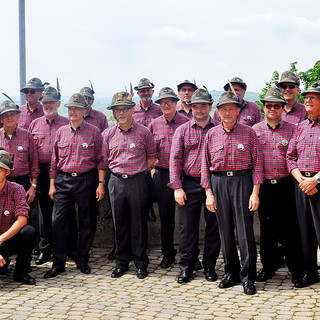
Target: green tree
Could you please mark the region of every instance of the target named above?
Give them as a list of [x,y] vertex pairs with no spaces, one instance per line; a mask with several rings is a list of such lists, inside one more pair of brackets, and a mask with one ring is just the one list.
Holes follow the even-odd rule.
[[304,71],[299,72],[298,74],[302,81],[304,85],[304,90],[305,90],[315,82],[318,81],[320,81],[320,60],[319,60],[314,64],[313,68],[303,72]]

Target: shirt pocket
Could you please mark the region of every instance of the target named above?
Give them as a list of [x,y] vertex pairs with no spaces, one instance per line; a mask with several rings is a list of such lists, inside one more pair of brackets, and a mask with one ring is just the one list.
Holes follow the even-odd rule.
[[165,144],[165,140],[167,138],[163,135],[155,135],[154,138],[157,150],[161,149],[161,146],[162,148]]
[[69,146],[68,143],[64,142],[58,142],[58,145],[57,143],[59,157],[58,158],[64,159],[68,157],[69,154],[71,154],[71,151]]
[[33,136],[36,146],[39,148],[44,146],[44,142],[45,136],[44,134],[36,134]]
[[235,146],[235,161],[245,164],[245,165],[250,164],[251,164],[251,149],[249,144],[243,144],[241,143]]
[[197,138],[187,138],[185,141],[185,151],[190,151],[197,148],[199,143],[199,139]]
[[14,151],[14,155],[15,159],[16,159],[22,162],[28,163],[29,147],[30,146],[26,143],[22,143],[24,144],[19,144]]
[[279,152],[279,157],[282,158],[286,158],[286,155],[288,147],[288,142],[283,140],[278,143],[277,148]]
[[79,149],[79,154],[84,156],[85,157],[93,157],[94,155],[94,143],[91,139],[91,141],[84,141],[80,142]]
[[219,146],[214,146],[210,151],[212,163],[213,162],[219,161],[218,162],[224,161],[223,160],[225,156],[225,153],[224,146],[222,145],[217,145]]

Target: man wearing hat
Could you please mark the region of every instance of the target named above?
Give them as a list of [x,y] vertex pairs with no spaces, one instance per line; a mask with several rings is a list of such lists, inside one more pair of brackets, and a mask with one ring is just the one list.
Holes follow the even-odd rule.
[[128,269],[130,261],[133,260],[137,270],[136,275],[139,279],[143,279],[149,275],[147,269],[149,261],[147,254],[147,212],[148,190],[145,172],[151,168],[156,159],[155,143],[151,132],[144,126],[138,123],[133,120],[134,108],[134,102],[131,95],[127,92],[118,92],[113,97],[111,105],[107,108],[112,110],[117,123],[103,131],[103,154],[111,173],[110,179],[108,185],[115,229],[116,257],[116,266],[111,275],[112,278],[120,278]]
[[157,159],[155,163],[155,169],[152,169],[154,186],[158,203],[161,226],[161,239],[163,258],[160,264],[161,269],[170,267],[175,260],[175,256],[177,251],[174,247],[175,212],[175,206],[174,191],[166,185],[169,183],[169,158],[172,141],[172,137],[176,129],[184,123],[189,121],[188,117],[176,111],[178,97],[172,89],[168,87],[165,87],[160,90],[158,99],[155,102],[160,104],[160,107],[163,115],[153,120],[148,127],[153,134],[156,143]]
[[197,88],[198,88],[195,83],[193,83],[188,80],[184,80],[184,81],[177,85],[178,93],[179,99],[180,97],[181,104],[177,106],[177,108],[178,112],[188,116],[188,118],[192,118],[192,110],[191,106],[186,102],[190,101],[192,95]]
[[[222,123],[211,129],[205,138],[201,172],[201,184],[206,190],[206,205],[209,210],[217,213],[221,241],[221,245],[225,263],[225,278],[219,283],[219,288],[228,288],[237,284],[241,280],[245,294],[251,295],[256,293],[254,282],[256,278],[256,267],[257,253],[253,229],[253,215],[259,204],[259,193],[260,185],[263,181],[263,171],[261,154],[257,137],[253,129],[246,125],[238,123],[237,119],[242,106],[237,97],[230,90],[221,95],[217,107]],[[240,263],[237,250],[235,236],[235,228],[238,237],[241,259]]]
[[20,117],[18,123],[19,127],[26,129],[28,129],[31,122],[35,119],[44,115],[43,110],[42,104],[39,100],[46,85],[50,83],[44,83],[38,78],[33,78],[29,80],[26,86],[19,91],[24,93],[26,98],[27,104],[21,106],[20,108],[21,112]]
[[297,97],[300,92],[300,87],[299,89],[300,82],[300,78],[294,73],[290,71],[283,72],[277,85],[283,92],[286,102],[287,102],[283,109],[282,119],[286,121],[294,124],[298,124],[306,119],[308,115],[305,109],[303,104],[302,104],[297,101]]
[[88,106],[85,97],[81,94],[75,92],[64,106],[68,108],[68,115],[70,123],[64,126],[60,127],[56,133],[53,149],[50,172],[50,184],[49,195],[54,202],[52,228],[52,245],[54,259],[51,269],[43,276],[46,278],[52,278],[65,271],[65,266],[68,250],[68,245],[67,241],[68,237],[70,221],[73,217],[74,207],[76,203],[78,206],[78,230],[79,234],[78,245],[74,257],[77,267],[83,274],[91,274],[91,269],[88,264],[89,260],[89,251],[92,245],[96,229],[96,225],[98,210],[98,201],[102,200],[105,194],[105,167],[101,151],[102,147],[102,138],[99,129],[95,126],[84,121]]
[[264,107],[265,120],[253,126],[259,140],[263,158],[264,180],[260,188],[260,204],[259,208],[260,228],[260,256],[263,267],[257,276],[257,281],[261,282],[272,278],[278,268],[277,255],[279,238],[283,242],[283,246],[286,263],[291,274],[293,284],[297,281],[301,272],[301,253],[300,232],[297,217],[294,193],[294,179],[287,169],[286,154],[289,142],[296,128],[294,124],[284,121],[281,117],[286,101],[281,89],[276,87],[272,87],[267,92],[265,96],[261,101]]
[[[175,201],[178,203],[180,239],[179,240],[180,272],[178,276],[178,283],[187,283],[192,279],[198,254],[199,230],[200,217],[203,205],[205,204],[205,193],[200,184],[201,158],[203,152],[204,138],[209,129],[214,128],[214,123],[210,116],[213,101],[211,96],[207,90],[200,88],[193,93],[190,102],[193,114],[193,119],[177,128],[173,137],[169,163],[170,173],[170,183],[167,185],[174,190]],[[204,209],[204,217],[206,222],[204,251],[203,256],[203,264],[206,280],[211,282],[217,280],[215,268],[220,249],[220,240],[216,216],[206,209]]]
[[39,234],[40,238],[39,247],[39,254],[36,259],[35,263],[39,265],[44,263],[50,259],[52,242],[51,240],[52,228],[52,221],[53,201],[49,196],[50,179],[49,175],[49,171],[51,164],[51,158],[53,150],[53,146],[56,132],[62,126],[68,124],[68,119],[57,114],[60,103],[61,96],[58,85],[58,90],[52,87],[47,87],[40,98],[43,105],[44,116],[38,118],[32,121],[29,127],[29,130],[33,136],[38,152],[40,172],[38,179],[37,194],[39,213]]
[[83,87],[80,91],[80,93],[84,95],[86,98],[88,105],[88,110],[84,120],[96,126],[100,130],[101,134],[108,126],[106,115],[99,111],[93,108],[92,106],[94,102],[94,92],[93,88],[87,87]]
[[311,85],[306,91],[302,93],[305,103],[305,108],[308,113],[308,118],[299,124],[295,133],[289,144],[287,155],[288,169],[296,180],[295,187],[295,193],[298,217],[301,234],[303,262],[303,275],[300,281],[294,285],[297,288],[302,288],[310,285],[319,282],[319,278],[317,262],[317,250],[320,243],[320,194],[319,190],[320,176],[320,156],[319,154],[320,140],[320,80]]
[[[158,104],[153,103],[152,98],[154,91],[154,84],[150,80],[146,78],[142,78],[139,82],[137,86],[134,87],[140,99],[139,103],[135,105],[134,110],[133,118],[136,122],[148,127],[149,123],[154,119],[158,117],[162,114],[161,110]],[[155,202],[155,197],[152,179],[149,172],[147,172],[147,179],[149,196],[148,199],[148,219],[151,221],[156,221],[156,217],[153,208],[153,202]]]
[[28,220],[28,214],[30,209],[26,201],[25,192],[22,186],[14,182],[6,181],[7,176],[10,175],[13,165],[9,153],[0,149],[0,216],[0,274],[5,276],[8,272],[8,267],[10,263],[10,256],[17,253],[15,267],[13,275],[14,281],[29,285],[34,285],[37,281],[27,273],[32,257],[32,253],[35,243],[35,231],[33,227],[27,224]]
[[21,115],[21,109],[11,101],[7,100],[0,104],[0,120],[3,124],[3,128],[0,129],[0,147],[9,153],[15,165],[8,179],[22,185],[26,191],[26,195],[28,204],[32,203],[35,198],[36,194],[37,181],[39,173],[38,154],[33,137],[29,131],[18,126],[19,113]]
[[[247,85],[242,79],[238,77],[234,77],[224,86],[224,90],[227,91],[229,90],[235,93],[243,107],[241,109],[238,118],[236,122],[251,126],[262,121],[262,116],[261,112],[259,108],[255,103],[250,101],[244,100],[245,93],[247,89]],[[221,121],[218,110],[216,110],[214,115],[214,119],[220,123]],[[231,83],[231,88],[230,86]]]

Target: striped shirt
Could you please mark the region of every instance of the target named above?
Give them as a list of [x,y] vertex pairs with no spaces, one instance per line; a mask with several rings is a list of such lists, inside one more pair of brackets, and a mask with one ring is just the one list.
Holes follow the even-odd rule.
[[29,127],[32,121],[42,116],[44,116],[43,107],[41,103],[39,102],[37,106],[34,110],[35,111],[31,112],[28,105],[27,104],[20,106],[21,113],[20,114],[18,122],[18,126],[27,130],[28,130]]
[[262,153],[263,158],[264,178],[269,180],[274,179],[278,179],[291,175],[288,171],[286,158],[286,154],[289,142],[296,128],[297,127],[293,124],[282,120],[274,129],[264,120],[258,124],[254,125],[253,128],[257,135],[260,145]]
[[3,189],[0,193],[0,234],[2,234],[8,230],[12,226],[16,220],[18,216],[24,216],[28,217],[28,215],[30,208],[26,201],[26,192],[22,186],[14,182],[6,181],[5,185]]
[[98,128],[84,121],[83,121],[81,125],[75,130],[68,124],[59,128],[56,134],[51,162],[50,174],[50,178],[55,179],[59,171],[68,172],[84,173],[96,168],[100,170],[105,170],[105,167],[101,151],[102,147],[102,138]]
[[134,108],[135,110],[134,115],[133,113],[133,118],[135,122],[143,125],[147,127],[152,120],[162,115],[162,112],[159,105],[152,102],[149,108],[148,109],[144,109],[141,105],[140,103],[136,104]]
[[210,118],[210,122],[203,128],[196,123],[194,119],[193,119],[177,128],[173,137],[169,162],[170,176],[170,182],[167,186],[174,189],[182,188],[182,181],[183,175],[186,175],[196,177],[200,177],[201,171],[201,161],[205,136],[209,130],[214,127],[214,120]]
[[4,128],[0,128],[0,147],[7,151],[10,155],[13,160],[14,164],[14,169],[11,173],[10,177],[16,177],[25,175],[29,174],[31,179],[36,179],[39,174],[39,170],[38,155],[35,143],[33,137],[29,131],[24,129],[17,126],[14,132],[11,137],[7,134]]
[[[249,126],[251,127],[255,124],[261,122],[263,119],[260,109],[254,102],[243,100],[243,106],[241,109],[237,119],[238,123],[244,124]],[[219,123],[221,123],[221,119],[218,113],[218,109],[216,109],[214,115],[214,119]]]
[[186,116],[190,119],[194,118],[193,117],[192,110],[190,107],[190,109],[187,113],[183,108],[182,105],[177,105],[176,110],[181,114]]
[[210,172],[217,171],[227,171],[248,170],[252,170],[253,175],[252,178],[254,184],[261,184],[263,181],[263,163],[259,143],[256,134],[253,129],[246,125],[236,123],[233,129],[229,132],[226,131],[221,124],[215,127],[209,131],[205,139],[204,151],[203,155],[201,173],[201,186],[205,188],[210,188]]
[[308,115],[303,104],[296,102],[295,102],[291,110],[290,111],[286,111],[284,107],[282,114],[282,119],[286,121],[297,125],[299,123],[307,119]]
[[293,169],[297,168],[301,171],[313,172],[316,173],[320,171],[320,152],[319,154],[320,146],[320,117],[315,121],[313,121],[308,119],[302,122],[298,125],[294,135],[290,141],[287,153],[288,170],[291,172]]
[[60,127],[69,123],[68,119],[57,114],[54,119],[50,122],[45,116],[38,118],[32,121],[30,125],[29,130],[33,136],[37,148],[39,161],[41,163],[50,163],[52,155],[53,150],[53,146],[56,132]]
[[126,174],[133,175],[147,170],[147,160],[154,159],[156,158],[156,153],[154,140],[151,132],[143,125],[133,122],[132,127],[126,131],[122,130],[118,124],[116,124],[108,128],[102,133],[103,139],[103,153],[105,160],[111,171],[117,174]]
[[108,122],[105,114],[102,112],[91,108],[90,112],[84,117],[85,121],[94,125],[99,129],[101,133],[108,127]]
[[169,122],[163,115],[155,119],[149,124],[148,128],[153,134],[156,146],[157,160],[154,165],[160,167],[168,169],[169,167],[169,160],[173,134],[178,127],[184,123],[188,122],[190,119],[183,115],[176,111],[175,117]]

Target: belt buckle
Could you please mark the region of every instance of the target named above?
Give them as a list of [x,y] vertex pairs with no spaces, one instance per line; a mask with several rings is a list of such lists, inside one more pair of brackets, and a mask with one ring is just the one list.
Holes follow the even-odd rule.
[[309,172],[305,172],[305,176],[307,177],[311,177],[311,173]]
[[77,175],[77,173],[73,172],[71,174],[72,177],[76,177]]
[[227,176],[229,177],[233,176],[233,171],[227,171]]
[[124,179],[127,179],[128,177],[128,175],[127,174],[123,174],[120,176]]
[[271,182],[271,184],[277,184],[277,180],[276,179],[272,179]]

